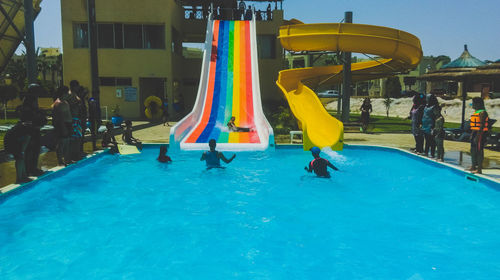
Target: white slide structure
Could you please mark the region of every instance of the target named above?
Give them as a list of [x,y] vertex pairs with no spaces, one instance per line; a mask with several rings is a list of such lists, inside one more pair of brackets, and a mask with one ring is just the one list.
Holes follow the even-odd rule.
[[[215,139],[217,143],[217,149],[224,151],[260,151],[274,148],[274,137],[273,130],[263,113],[261,100],[259,78],[255,20],[249,21],[233,21],[215,20],[209,19],[207,25],[207,29],[200,81],[196,100],[192,111],[172,128],[170,134],[170,147],[175,150],[207,150],[209,139]],[[233,116],[236,118],[235,125],[244,129],[236,132],[228,129],[227,124]]]

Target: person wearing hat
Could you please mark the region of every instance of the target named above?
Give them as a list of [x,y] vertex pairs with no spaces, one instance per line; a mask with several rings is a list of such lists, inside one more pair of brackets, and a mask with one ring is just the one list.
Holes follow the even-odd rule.
[[320,157],[320,149],[317,147],[312,147],[310,150],[314,158],[305,169],[306,171],[310,172],[314,171],[314,172],[318,177],[329,178],[331,177],[329,172],[327,171],[327,167],[329,167],[333,169],[334,170],[338,171],[338,168],[337,168],[327,160],[323,158]]

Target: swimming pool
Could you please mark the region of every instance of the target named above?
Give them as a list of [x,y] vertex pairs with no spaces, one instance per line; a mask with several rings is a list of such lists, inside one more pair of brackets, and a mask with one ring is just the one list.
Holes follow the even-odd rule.
[[141,155],[102,155],[35,183],[34,187],[2,200],[0,207],[0,279],[224,279],[228,278],[263,279],[496,279],[500,274],[500,193],[492,182],[466,180],[462,173],[400,152],[386,149],[348,146],[342,153],[332,153],[332,162],[342,171],[334,173],[331,179],[314,178],[303,170],[312,157],[299,149],[278,149],[274,152],[240,152],[226,170],[205,170],[204,163],[199,161],[200,153],[192,152],[171,155],[175,163],[170,165],[156,163],[158,147],[145,148]]

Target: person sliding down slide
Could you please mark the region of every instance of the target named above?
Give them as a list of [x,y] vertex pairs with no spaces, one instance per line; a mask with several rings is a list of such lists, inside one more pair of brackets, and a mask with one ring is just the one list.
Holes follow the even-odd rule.
[[223,168],[220,164],[220,159],[221,159],[226,163],[230,163],[236,156],[236,154],[232,154],[234,155],[229,159],[226,158],[222,153],[215,150],[216,144],[216,140],[214,139],[210,139],[209,141],[209,145],[210,151],[207,151],[203,153],[200,159],[200,161],[201,161],[205,160],[206,162],[207,169],[218,168]]
[[251,128],[239,127],[235,125],[235,118],[233,115],[230,120],[227,124],[228,127],[230,131],[235,132],[248,132],[253,131],[255,130]]
[[337,168],[327,160],[319,156],[320,150],[318,147],[313,147],[310,149],[314,158],[309,164],[309,165],[305,167],[305,170],[309,172],[309,173],[313,171],[318,177],[329,178],[331,177],[329,172],[327,170],[327,166],[333,169],[334,170],[338,171],[338,168]]

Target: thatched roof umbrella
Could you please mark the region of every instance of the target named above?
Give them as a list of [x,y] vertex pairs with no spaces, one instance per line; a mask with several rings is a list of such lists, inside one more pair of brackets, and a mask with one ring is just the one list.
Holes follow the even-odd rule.
[[490,64],[478,67],[473,71],[470,72],[465,75],[468,77],[477,77],[481,76],[495,77],[495,76],[500,78],[500,60]]
[[464,50],[460,57],[449,63],[443,66],[438,70],[427,73],[417,78],[417,79],[431,81],[450,81],[463,82],[462,91],[462,109],[461,128],[464,129],[465,111],[465,102],[467,94],[466,87],[467,89],[467,83],[470,77],[468,75],[479,67],[486,65],[486,63],[472,56],[468,51],[467,45],[464,45]]

